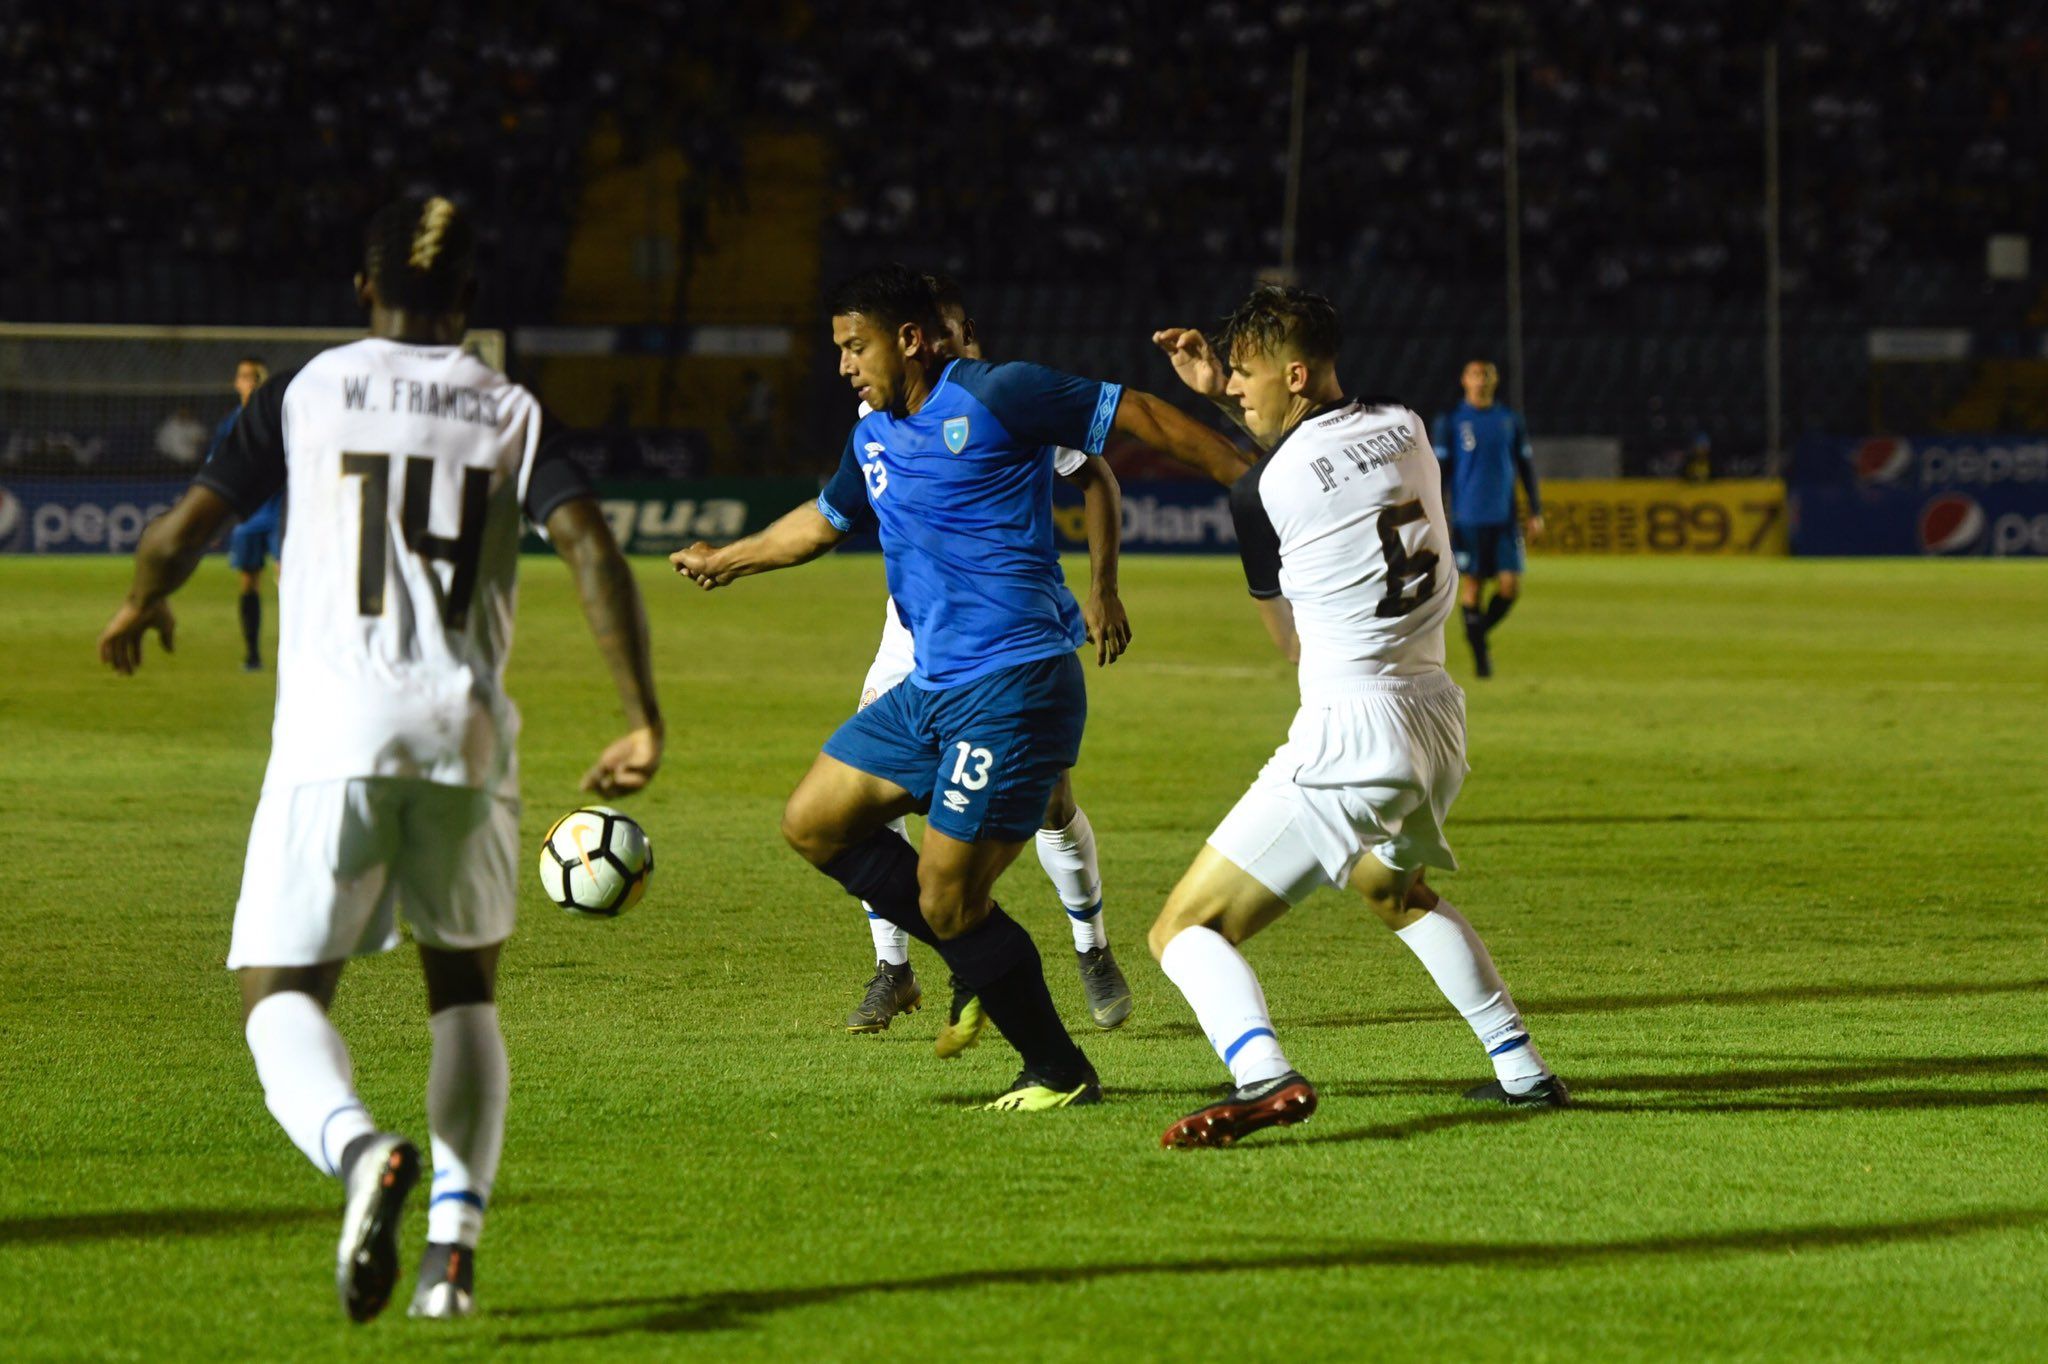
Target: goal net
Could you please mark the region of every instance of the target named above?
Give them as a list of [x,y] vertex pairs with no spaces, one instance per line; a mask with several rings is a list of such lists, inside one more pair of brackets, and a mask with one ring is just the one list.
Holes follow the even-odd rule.
[[[274,373],[303,363],[322,350],[362,338],[362,330],[153,326],[0,324],[0,478],[49,480],[82,477],[97,479],[177,478],[190,475],[204,457],[218,422],[238,405],[232,382],[240,359],[258,358]],[[502,331],[470,332],[463,344],[497,369],[504,367],[505,341]]]

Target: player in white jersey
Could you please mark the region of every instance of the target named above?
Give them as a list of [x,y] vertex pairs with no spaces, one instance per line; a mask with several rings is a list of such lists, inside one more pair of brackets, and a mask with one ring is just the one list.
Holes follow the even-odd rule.
[[632,578],[583,476],[531,394],[459,347],[473,290],[474,229],[448,199],[396,203],[372,220],[358,289],[373,332],[264,383],[178,505],[148,528],[138,548],[133,587],[100,638],[101,657],[124,675],[135,671],[150,629],[170,648],[174,622],[167,602],[226,523],[286,491],[292,572],[282,577],[277,703],[272,752],[253,825],[227,965],[239,976],[247,1039],[269,1109],[317,1169],[340,1178],[347,1192],[335,1279],[347,1314],[365,1322],[384,1308],[396,1280],[398,1223],[421,1162],[412,1142],[376,1127],[354,1089],[350,1053],[326,1014],[346,961],[396,946],[401,911],[419,945],[433,1042],[426,1098],[434,1176],[413,1315],[466,1316],[473,1306],[475,1249],[502,1145],[509,1072],[494,1000],[499,948],[513,928],[518,847],[517,712],[504,690],[522,521],[541,526],[576,575],[586,616],[618,690],[631,731],[605,749],[583,786],[608,798],[643,788],[659,765],[663,740],[643,610]]
[[[1062,775],[1050,796],[1035,842],[1039,859],[1069,919],[1084,996],[1096,1027],[1109,1031],[1129,1020],[1133,1004],[1131,991],[1108,943],[1096,842],[1091,823],[1074,799],[1071,772]],[[1091,568],[1089,593],[1080,604],[1099,667],[1115,661],[1129,644],[1130,626],[1117,589],[1121,523],[1120,489],[1106,459],[1060,447],[1054,451],[1054,472],[1082,489]],[[865,905],[877,967],[845,1024],[850,1034],[883,1032],[897,1013],[917,1010],[923,996],[908,958],[909,934]],[[862,709],[907,678],[915,667],[913,639],[889,598],[880,645],[862,686]],[[946,277],[931,277],[946,331],[941,351],[971,359],[983,358],[976,326],[957,284]],[[954,1058],[977,1041],[988,1020],[978,1000],[957,979],[952,982],[948,1021],[934,1043],[939,1057]],[[907,837],[903,820],[890,824]],[[871,411],[863,402],[860,417]]]
[[1250,589],[1276,647],[1298,666],[1301,706],[1287,738],[1172,892],[1149,936],[1154,955],[1187,999],[1233,1081],[1232,1094],[1173,1123],[1161,1137],[1165,1147],[1221,1146],[1266,1126],[1303,1121],[1316,1109],[1316,1091],[1290,1064],[1278,1043],[1259,982],[1237,946],[1321,886],[1352,887],[1417,956],[1490,1054],[1497,1077],[1466,1096],[1524,1106],[1563,1106],[1570,1097],[1536,1050],[1482,940],[1455,909],[1422,883],[1425,867],[1456,868],[1441,826],[1466,774],[1463,694],[1444,671],[1443,626],[1458,592],[1435,457],[1423,419],[1396,401],[1345,398],[1335,373],[1339,326],[1330,302],[1303,289],[1262,285],[1227,322],[1228,372],[1198,331],[1173,327],[1154,335],[1185,383],[1221,406],[1268,454],[1232,485],[1232,509]]

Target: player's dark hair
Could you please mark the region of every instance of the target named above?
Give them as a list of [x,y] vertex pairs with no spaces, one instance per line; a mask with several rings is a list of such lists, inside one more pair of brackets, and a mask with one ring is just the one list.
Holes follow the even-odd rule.
[[932,278],[901,264],[891,263],[865,269],[839,284],[829,297],[830,316],[859,314],[878,327],[893,332],[906,323],[915,323],[931,338],[943,334],[939,302]]
[[957,310],[964,316],[970,316],[960,284],[951,276],[943,274],[933,274],[927,276],[932,288],[934,304],[942,314],[948,310]]
[[1241,344],[1253,353],[1272,354],[1289,347],[1311,362],[1335,363],[1342,336],[1334,305],[1325,296],[1294,286],[1270,284],[1258,286],[1223,322],[1223,341],[1227,353]]
[[439,316],[459,310],[473,273],[476,237],[467,215],[447,198],[403,198],[376,213],[367,230],[364,267],[385,306]]

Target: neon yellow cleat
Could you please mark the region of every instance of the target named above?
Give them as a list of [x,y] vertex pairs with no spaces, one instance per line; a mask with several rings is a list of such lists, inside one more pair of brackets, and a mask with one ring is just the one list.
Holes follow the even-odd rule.
[[1097,1077],[1091,1067],[1079,1085],[1068,1089],[1056,1088],[1028,1070],[1021,1072],[1008,1091],[982,1107],[986,1111],[1045,1111],[1067,1107],[1099,1104],[1102,1100],[1102,1091]]
[[980,1001],[955,978],[952,982],[953,992],[948,1021],[935,1040],[934,1051],[940,1059],[950,1059],[960,1054],[977,1042],[988,1021],[986,1013]]

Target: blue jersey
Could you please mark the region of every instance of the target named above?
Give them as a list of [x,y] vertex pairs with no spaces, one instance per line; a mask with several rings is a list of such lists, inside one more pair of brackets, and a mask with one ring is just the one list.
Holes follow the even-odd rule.
[[1514,521],[1514,484],[1520,476],[1531,514],[1540,512],[1540,500],[1525,426],[1519,415],[1500,402],[1481,409],[1463,401],[1455,410],[1438,420],[1432,434],[1437,456],[1443,465],[1451,522],[1460,525],[1501,525]]
[[880,410],[862,418],[850,434],[839,469],[819,498],[819,510],[840,531],[878,528],[891,596],[913,639],[916,666],[910,681],[931,691],[956,687],[1008,667],[1072,652],[1085,641],[1085,626],[1059,566],[1051,519],[1054,446],[1101,453],[1121,399],[1122,386],[1077,378],[1035,365],[961,359],[949,363],[918,412],[899,418]]

